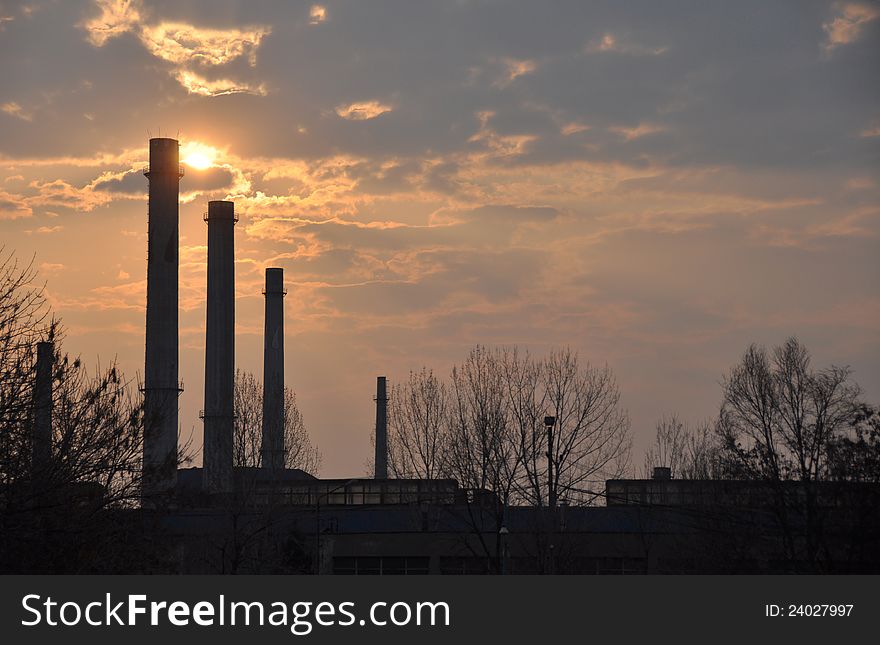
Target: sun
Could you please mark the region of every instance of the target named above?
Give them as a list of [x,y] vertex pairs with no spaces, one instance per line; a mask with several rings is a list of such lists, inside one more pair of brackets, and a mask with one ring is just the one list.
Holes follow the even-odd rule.
[[218,150],[208,145],[196,142],[188,142],[183,145],[181,150],[182,162],[191,168],[198,170],[205,170],[213,166],[218,156]]

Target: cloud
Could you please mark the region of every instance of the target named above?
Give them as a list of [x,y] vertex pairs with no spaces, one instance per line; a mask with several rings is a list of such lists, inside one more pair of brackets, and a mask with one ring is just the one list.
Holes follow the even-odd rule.
[[39,265],[39,269],[42,273],[49,274],[53,274],[58,273],[65,270],[65,265],[60,263],[50,263],[44,262]]
[[[0,239],[37,260],[68,266],[49,280],[56,306],[72,329],[71,348],[86,355],[118,351],[133,374],[142,363],[145,212],[148,183],[138,170],[147,163],[146,130],[180,133],[214,149],[180,180],[181,376],[189,382],[181,401],[181,423],[197,423],[199,372],[204,342],[205,228],[200,216],[209,197],[233,199],[241,221],[236,229],[237,326],[243,369],[259,370],[264,266],[284,266],[291,291],[286,302],[293,365],[291,378],[315,410],[339,412],[339,419],[311,414],[322,427],[357,428],[370,400],[356,393],[379,363],[392,377],[424,363],[445,371],[469,343],[521,343],[540,352],[549,344],[572,344],[619,374],[636,426],[648,428],[655,413],[671,406],[712,415],[717,400],[717,377],[748,342],[804,334],[830,360],[854,364],[867,392],[877,392],[877,239],[880,235],[876,166],[877,106],[871,100],[877,20],[862,23],[858,43],[820,56],[824,24],[844,14],[844,5],[806,3],[796,10],[782,3],[717,3],[683,10],[644,3],[561,3],[550,12],[537,3],[408,3],[404,12],[397,5],[239,2],[53,3],[27,20],[17,12],[2,34],[8,80],[1,103],[14,100],[40,127],[0,111]],[[839,297],[832,307],[815,308],[816,295]],[[332,476],[349,469],[337,451]],[[238,92],[266,98],[211,98]],[[310,8],[327,4],[322,23]],[[364,404],[333,406],[334,397]],[[72,28],[85,15],[92,29]]]
[[507,86],[518,78],[525,75],[533,73],[537,68],[537,63],[533,60],[504,57],[500,61],[504,68],[503,75],[493,83],[498,87],[502,88]]
[[[181,181],[180,187],[181,195],[181,203],[188,203],[201,194],[230,190],[236,186],[238,180],[246,181],[241,175],[229,167],[215,166],[202,170],[189,168]],[[111,196],[106,199],[125,198],[145,199],[148,193],[148,183],[140,169],[131,169],[117,172],[109,171],[103,173],[88,185],[88,191]]]
[[93,190],[114,193],[118,193],[130,195],[145,195],[147,191],[146,180],[141,170],[135,169],[119,172],[105,172],[92,182],[91,186]]
[[393,106],[374,100],[339,105],[335,109],[336,114],[343,119],[356,121],[369,120],[380,116],[393,110]]
[[56,179],[50,181],[34,180],[29,183],[29,188],[36,191],[35,195],[27,197],[27,203],[31,206],[58,208],[64,208],[81,212],[89,212],[100,206],[110,203],[112,199],[110,195],[95,190],[90,183],[82,187],[78,187],[62,179]]
[[100,14],[82,24],[83,28],[87,31],[87,37],[92,44],[99,47],[103,46],[109,39],[115,38],[134,30],[141,22],[140,0],[95,0],[95,3],[100,10]]
[[584,51],[587,53],[615,53],[633,56],[658,56],[663,54],[669,49],[666,47],[647,47],[610,33],[605,33],[599,38],[594,40],[587,44]]
[[61,224],[56,226],[42,226],[36,229],[25,230],[24,233],[29,235],[34,234],[51,234],[59,232],[65,228]]
[[102,12],[99,16],[82,24],[91,43],[99,48],[109,40],[130,32],[135,34],[143,46],[155,57],[172,64],[171,74],[188,93],[210,97],[241,93],[267,95],[265,84],[221,78],[208,78],[202,70],[226,66],[239,59],[245,59],[250,67],[255,67],[257,50],[263,38],[271,32],[271,28],[264,26],[251,26],[238,29],[209,29],[179,22],[151,24],[146,22],[139,3],[134,0],[94,0]]
[[858,3],[839,3],[835,5],[836,15],[830,21],[823,24],[823,29],[826,33],[826,39],[823,45],[823,50],[829,54],[839,46],[850,44],[858,41],[866,24],[880,17],[880,9],[874,6]]
[[223,78],[210,80],[188,70],[178,70],[174,76],[189,93],[209,97],[213,97],[240,93],[264,96],[268,93],[264,84],[252,84]]
[[29,122],[33,121],[33,114],[25,110],[16,102],[8,102],[0,105],[0,110],[9,115],[22,120]]
[[242,57],[246,59],[250,66],[256,66],[256,53],[263,38],[271,32],[270,27],[251,27],[243,29],[233,29],[219,30],[198,28],[191,25],[176,23],[162,23],[155,26],[142,25],[140,32],[140,40],[154,56],[175,64],[194,64],[208,67],[224,65]]
[[565,124],[560,128],[560,132],[565,136],[570,136],[590,129],[591,126],[583,124],[579,122],[574,121]]
[[482,143],[488,151],[489,156],[496,158],[514,157],[524,154],[529,145],[537,140],[537,136],[530,134],[500,134],[490,125],[490,121],[498,114],[492,110],[481,110],[476,115],[480,125],[478,132],[471,136],[468,141],[472,143]]
[[233,188],[236,180],[236,173],[233,169],[223,166],[215,166],[203,170],[191,169],[181,181],[181,190],[185,192],[197,191],[200,192],[211,192]]
[[309,14],[310,22],[311,25],[317,25],[322,23],[327,20],[327,12],[326,7],[318,4],[315,4],[311,6]]
[[868,126],[859,132],[859,136],[863,138],[867,138],[876,137],[880,136],[880,119],[876,119]]
[[560,211],[554,207],[544,206],[528,206],[501,204],[488,204],[477,208],[465,209],[448,209],[434,213],[433,222],[477,222],[495,225],[501,224],[516,225],[527,222],[533,222],[548,223],[561,215]]
[[631,141],[649,135],[663,132],[667,129],[662,125],[647,123],[639,123],[636,127],[616,126],[612,126],[608,130],[623,137],[625,141]]
[[30,217],[33,215],[32,209],[21,196],[2,191],[0,191],[0,220],[6,220]]

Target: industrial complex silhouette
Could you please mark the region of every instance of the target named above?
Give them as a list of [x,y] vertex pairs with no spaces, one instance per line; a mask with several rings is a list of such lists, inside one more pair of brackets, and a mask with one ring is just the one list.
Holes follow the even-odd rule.
[[[390,479],[388,460],[388,393],[385,376],[377,376],[374,476],[324,480],[286,465],[284,438],[284,277],[282,268],[266,268],[261,449],[259,468],[233,465],[235,354],[235,204],[230,201],[209,201],[206,214],[208,248],[202,467],[182,469],[178,453],[178,398],[182,390],[178,367],[179,180],[183,175],[177,139],[155,138],[149,141],[149,203],[143,453],[140,504],[112,511],[123,541],[130,541],[130,553],[109,569],[128,572],[405,574],[452,573],[673,573],[813,571],[812,563],[787,557],[784,543],[798,543],[810,529],[801,517],[780,520],[774,500],[796,500],[803,493],[795,481],[773,489],[764,481],[674,480],[668,468],[656,468],[651,479],[611,480],[605,484],[604,505],[576,506],[552,498],[546,506],[507,506],[491,491],[462,487],[453,479]],[[817,499],[832,538],[822,543],[834,572],[880,572],[880,517],[876,485],[830,484],[819,486]],[[33,479],[52,458],[52,376],[54,353],[51,341],[36,346],[32,451]],[[71,498],[81,505],[101,491],[83,489]],[[554,418],[545,421],[552,433]]]

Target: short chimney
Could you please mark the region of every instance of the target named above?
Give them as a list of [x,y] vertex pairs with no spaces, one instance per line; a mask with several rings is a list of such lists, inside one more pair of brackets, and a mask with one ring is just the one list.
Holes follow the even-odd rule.
[[658,481],[666,481],[671,480],[671,468],[663,466],[653,467],[653,475],[652,479]]
[[377,381],[376,407],[375,446],[375,465],[374,479],[387,479],[388,475],[387,468],[387,403],[386,380],[386,376],[378,376]]
[[54,344],[50,342],[39,342],[36,347],[37,353],[33,399],[33,405],[32,464],[32,471],[35,478],[42,472],[46,470],[51,462],[52,448],[52,419]]
[[278,470],[285,468],[284,431],[284,324],[283,299],[286,294],[283,282],[283,268],[267,268],[265,274],[265,318],[264,341],[263,403],[261,464],[263,469]]

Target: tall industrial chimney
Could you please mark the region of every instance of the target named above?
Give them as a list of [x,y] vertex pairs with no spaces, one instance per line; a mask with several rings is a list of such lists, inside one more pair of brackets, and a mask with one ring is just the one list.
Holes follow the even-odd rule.
[[178,413],[178,397],[182,390],[178,378],[178,301],[179,181],[183,174],[179,161],[179,145],[177,140],[168,138],[152,138],[150,142],[150,166],[144,172],[149,181],[146,340],[144,383],[144,447],[142,496],[147,499],[172,489],[176,482]]
[[37,353],[33,398],[34,410],[34,420],[32,440],[32,473],[35,479],[51,464],[52,446],[52,428],[53,380],[54,344],[50,342],[38,342],[36,347]]
[[377,381],[376,407],[375,448],[375,468],[374,479],[387,479],[387,409],[386,376],[378,376]]
[[208,228],[207,302],[205,372],[203,468],[203,486],[209,492],[230,492],[232,487],[233,446],[234,350],[235,299],[234,286],[234,226],[237,220],[234,213],[234,204],[230,201],[210,201],[205,218]]
[[284,439],[284,360],[283,299],[286,294],[283,284],[283,268],[266,268],[265,297],[264,365],[263,384],[262,452],[261,459],[263,468],[274,470],[283,469],[285,460]]

